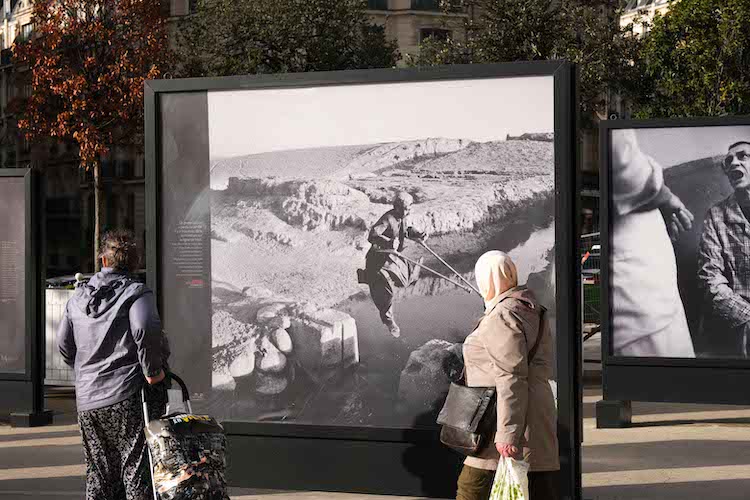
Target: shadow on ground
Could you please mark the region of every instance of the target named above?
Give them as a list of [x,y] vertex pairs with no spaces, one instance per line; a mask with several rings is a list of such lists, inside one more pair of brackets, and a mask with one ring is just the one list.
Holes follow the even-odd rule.
[[583,498],[590,500],[695,500],[710,499],[733,500],[747,500],[750,489],[750,479],[743,479],[739,480],[727,480],[654,484],[611,487],[598,487],[584,488]]

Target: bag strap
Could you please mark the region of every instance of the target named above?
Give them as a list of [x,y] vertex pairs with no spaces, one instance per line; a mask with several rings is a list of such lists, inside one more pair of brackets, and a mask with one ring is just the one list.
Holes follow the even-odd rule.
[[530,364],[534,357],[539,347],[542,336],[543,320],[545,311],[544,307],[540,305],[541,309],[539,320],[538,334],[534,344],[528,353],[528,363]]
[[[537,352],[539,347],[542,336],[543,320],[546,309],[540,305],[541,310],[539,320],[538,334],[534,344],[528,352],[527,357],[527,364],[530,364]],[[465,361],[463,359],[461,372],[458,378],[455,383],[461,385],[465,385],[466,381],[465,379],[466,375]],[[481,323],[481,319],[477,325],[477,326],[478,327]]]

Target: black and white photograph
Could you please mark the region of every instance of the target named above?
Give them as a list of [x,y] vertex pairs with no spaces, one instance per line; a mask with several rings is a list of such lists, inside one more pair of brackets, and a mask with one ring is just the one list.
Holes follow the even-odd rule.
[[26,364],[25,336],[26,332],[25,269],[25,235],[26,228],[25,181],[23,177],[0,177],[0,373],[24,373]]
[[506,252],[518,266],[518,284],[527,283],[549,310],[549,323],[555,325],[554,241],[555,207],[553,77],[519,77],[486,79],[214,92],[208,94],[210,165],[210,271],[212,314],[212,411],[221,418],[328,425],[394,427],[433,426],[449,385],[448,373],[452,357],[483,314],[484,304],[473,273],[477,258],[490,249]]
[[611,130],[609,156],[611,168],[610,266],[611,343],[613,355],[626,357],[747,359],[750,354],[750,162],[750,126],[717,125],[652,128],[628,128]]

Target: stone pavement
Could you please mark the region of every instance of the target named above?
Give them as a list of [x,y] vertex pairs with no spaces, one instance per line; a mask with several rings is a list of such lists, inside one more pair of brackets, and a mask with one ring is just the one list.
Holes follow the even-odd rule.
[[[750,407],[633,403],[634,427],[627,429],[595,430],[594,411],[595,403],[600,397],[600,389],[591,386],[584,394],[584,498],[592,500],[687,500],[691,499],[738,500],[750,497]],[[82,498],[84,469],[80,441],[70,396],[63,391],[50,394],[47,405],[57,413],[54,426],[31,429],[16,429],[0,424],[0,500],[21,500],[55,498],[63,499]],[[332,500],[375,499],[396,500],[400,498],[347,494],[246,490],[235,489],[231,492],[233,500]]]

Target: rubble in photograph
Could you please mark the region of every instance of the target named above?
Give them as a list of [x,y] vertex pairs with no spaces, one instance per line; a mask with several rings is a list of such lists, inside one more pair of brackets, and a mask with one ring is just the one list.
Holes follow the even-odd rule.
[[[424,269],[413,286],[398,290],[397,314],[404,315],[402,339],[391,345],[366,286],[358,281],[356,269],[364,267],[370,227],[390,209],[396,192],[408,192],[414,200],[407,224],[429,235],[430,254],[414,242],[404,252],[432,269],[443,269],[447,260],[458,283],[472,283],[475,259],[490,248],[509,252],[519,268],[519,282],[529,281],[554,316],[554,145],[549,134],[526,134],[514,140],[485,142],[438,138],[363,146],[347,146],[260,154],[213,161],[211,172],[211,249],[213,356],[213,388],[220,393],[211,411],[229,417],[331,423],[384,424],[383,415],[405,407],[404,419],[411,422],[420,410],[431,408],[440,395],[439,387],[404,406],[404,393],[419,393],[427,378],[439,380],[437,364],[419,361],[437,356],[443,347],[462,342],[481,313],[481,299]],[[409,371],[408,363],[424,367]]]

